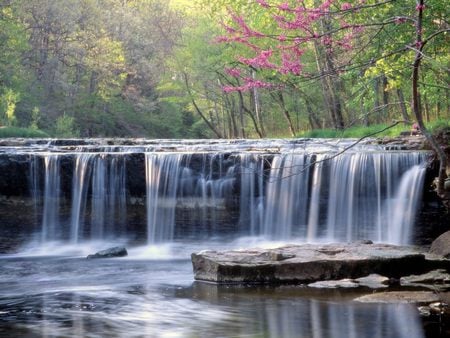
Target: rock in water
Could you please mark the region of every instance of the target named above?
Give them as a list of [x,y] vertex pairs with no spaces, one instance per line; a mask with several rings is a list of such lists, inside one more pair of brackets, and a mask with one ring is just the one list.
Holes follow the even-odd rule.
[[391,292],[383,292],[375,293],[359,297],[355,299],[355,301],[365,303],[427,303],[439,301],[439,297],[433,292],[429,291],[393,291]]
[[105,258],[122,257],[129,255],[125,247],[114,247],[104,250],[100,251],[94,254],[90,255],[87,256],[87,259]]
[[450,274],[443,269],[434,270],[422,275],[413,275],[400,278],[400,284],[403,286],[410,286],[425,287],[431,289],[435,291],[444,291],[450,289]]
[[425,255],[410,248],[383,244],[370,244],[352,243],[350,244],[338,244],[316,245],[312,244],[292,245],[274,249],[260,249],[237,251],[205,251],[192,254],[193,267],[196,280],[206,281],[218,283],[312,283],[317,281],[351,279],[362,277],[375,273],[388,277],[398,278],[402,276],[429,271],[435,262],[427,260]]
[[430,249],[430,253],[438,255],[443,256],[446,258],[450,258],[450,231],[447,231],[441,235],[435,240],[433,242]]

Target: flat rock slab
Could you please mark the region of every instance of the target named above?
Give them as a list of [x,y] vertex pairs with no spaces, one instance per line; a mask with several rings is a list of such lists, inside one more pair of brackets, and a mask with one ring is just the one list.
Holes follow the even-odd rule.
[[279,283],[297,284],[321,281],[359,278],[375,273],[383,276],[396,278],[428,271],[432,269],[433,262],[425,258],[425,255],[411,248],[384,244],[349,243],[351,244],[332,244],[320,245],[314,244],[290,245],[274,249],[260,249],[228,251],[204,251],[192,254],[193,269],[196,280],[227,284],[240,283],[254,283],[258,284]]
[[375,293],[356,298],[355,301],[366,303],[429,303],[436,302],[440,299],[434,292],[428,291],[393,291],[391,292],[385,292]]

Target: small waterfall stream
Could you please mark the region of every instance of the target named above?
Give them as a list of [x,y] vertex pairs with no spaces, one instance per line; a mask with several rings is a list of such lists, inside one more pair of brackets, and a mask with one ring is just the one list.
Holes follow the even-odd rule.
[[61,195],[60,186],[60,157],[57,155],[44,155],[45,175],[45,181],[44,186],[45,186],[43,198],[44,203],[43,207],[42,228],[41,238],[43,242],[57,238],[59,221],[60,193]]
[[[335,156],[338,146],[301,148],[291,144],[272,151],[256,142],[249,148],[214,144],[172,147],[155,149],[155,147],[103,148],[77,148],[77,152],[34,153],[30,173],[30,188],[35,199],[42,200],[42,216],[41,241],[68,240],[73,243],[89,239],[106,239],[130,235],[128,209],[132,200],[143,201],[142,206],[145,210],[145,219],[135,221],[146,233],[147,243],[169,242],[181,234],[204,238],[219,236],[225,232],[234,236],[262,236],[269,240],[332,241],[349,241],[364,239],[397,244],[411,243],[415,214],[420,199],[425,171],[426,152],[385,151],[375,148],[363,148]],[[61,192],[61,178],[70,169],[70,191]],[[135,198],[129,181],[133,180],[144,189],[142,198]],[[127,169],[127,163],[142,162],[142,171],[134,172]],[[65,203],[67,211],[63,212],[63,195],[68,199]],[[139,161],[136,156],[144,156]]]

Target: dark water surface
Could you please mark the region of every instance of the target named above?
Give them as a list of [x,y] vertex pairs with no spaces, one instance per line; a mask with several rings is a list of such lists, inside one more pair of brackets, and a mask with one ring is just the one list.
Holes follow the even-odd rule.
[[367,290],[324,290],[298,286],[263,287],[259,286],[223,286],[194,282],[190,258],[191,252],[207,248],[238,246],[235,242],[229,246],[210,242],[206,243],[182,243],[165,246],[130,249],[128,257],[102,260],[86,260],[85,254],[102,248],[100,244],[72,247],[60,245],[22,250],[22,254],[0,256],[0,337],[275,337],[355,337],[403,337],[407,338],[426,337],[416,306],[411,305],[380,305],[360,304],[351,300]]

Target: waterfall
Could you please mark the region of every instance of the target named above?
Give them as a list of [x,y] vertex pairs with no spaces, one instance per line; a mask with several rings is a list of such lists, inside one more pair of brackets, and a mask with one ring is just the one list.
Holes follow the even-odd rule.
[[78,148],[72,153],[62,152],[33,154],[28,165],[30,193],[35,202],[36,217],[41,216],[41,241],[68,239],[72,244],[89,239],[101,240],[127,236],[138,241],[140,236],[149,243],[169,242],[187,236],[194,238],[206,238],[226,236],[263,236],[270,240],[286,240],[343,242],[366,239],[397,244],[407,244],[411,242],[416,211],[419,205],[425,173],[424,164],[426,153],[414,152],[367,150],[353,150],[336,156],[336,149],[284,149],[271,152],[238,149],[232,152],[224,148],[210,145],[211,149],[195,152],[160,151],[143,147],[122,149],[108,148],[98,150]]
[[[75,156],[75,164],[72,189],[71,227],[70,238],[73,243],[77,243],[88,235],[93,239],[104,239],[121,233],[125,230],[126,198],[126,168],[123,156],[113,156],[104,154],[90,153],[80,153]],[[86,210],[88,209],[87,201],[89,191],[91,201],[90,210],[90,218],[88,218]]]
[[[63,158],[63,154],[53,154],[33,155],[29,164],[30,175],[29,179],[30,193],[34,202],[35,218],[38,218],[40,205],[42,205],[41,242],[69,239],[70,242],[75,244],[87,238],[96,239],[103,239],[117,235],[125,230],[126,202],[126,172],[125,159],[121,154],[110,156],[100,153],[76,153],[66,157],[65,166],[61,162]],[[63,194],[62,189],[62,175],[67,166],[73,167],[72,180],[65,185],[72,187],[70,191]],[[70,196],[70,207],[67,212],[63,198]],[[43,171],[43,192],[40,187],[41,173]],[[73,166],[67,162],[73,161]]]
[[255,154],[241,154],[240,157],[240,210],[240,216],[239,223],[241,226],[250,225],[250,235],[254,236],[260,234],[262,230],[262,225],[264,214],[264,168],[265,158],[256,156]]
[[72,188],[72,201],[71,216],[70,239],[72,243],[77,243],[82,236],[83,230],[83,223],[85,212],[88,188],[89,181],[92,168],[90,164],[94,154],[87,153],[85,154],[79,154],[76,156]]
[[266,188],[266,198],[264,214],[264,235],[277,239],[287,239],[295,235],[304,237],[306,233],[307,208],[309,195],[309,176],[311,161],[311,157],[307,155],[300,155],[289,154],[285,155],[277,155],[273,159],[269,177]]
[[180,163],[184,155],[180,154],[161,154],[147,153],[146,158],[147,212],[147,229],[148,243],[157,243],[173,239],[175,220],[175,212],[177,188],[181,172]]
[[60,156],[51,154],[53,155],[44,155],[45,175],[45,186],[43,199],[44,203],[43,210],[41,240],[44,242],[50,240],[55,240],[59,235],[58,230],[59,219],[60,197],[61,192],[60,189]]
[[[409,239],[414,220],[413,212],[416,208],[423,184],[424,170],[414,167],[424,161],[423,154],[411,153],[378,153],[374,152],[360,153],[343,153],[335,158],[328,155],[317,155],[315,161],[305,155],[283,155],[274,158],[270,175],[266,188],[265,219],[264,234],[270,238],[288,239],[294,236],[312,241],[320,240],[333,241],[351,241],[357,239],[368,239],[399,244],[409,243]],[[400,229],[401,235],[392,235],[394,229]]]
[[387,241],[396,244],[406,244],[410,243],[412,234],[412,227],[418,207],[417,206],[419,202],[423,185],[423,181],[425,176],[425,167],[416,164],[403,175],[393,201],[387,201],[388,205],[392,203],[392,207],[386,210],[387,214],[386,221],[388,225],[387,228]]
[[96,239],[103,239],[115,233],[119,233],[124,231],[125,224],[126,204],[126,178],[125,171],[126,167],[123,158],[115,156],[111,158],[103,155],[95,156],[93,165],[92,184],[91,213],[91,238]]

